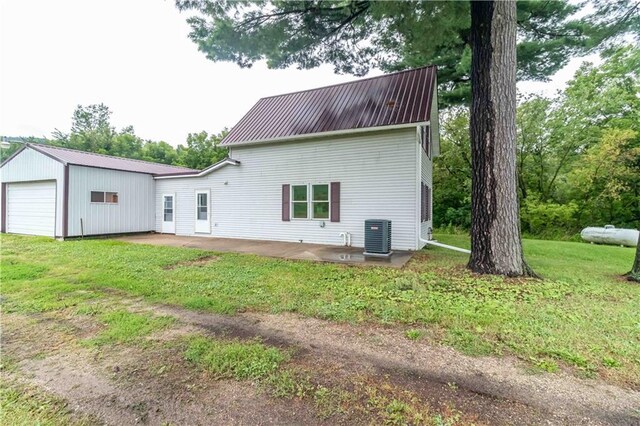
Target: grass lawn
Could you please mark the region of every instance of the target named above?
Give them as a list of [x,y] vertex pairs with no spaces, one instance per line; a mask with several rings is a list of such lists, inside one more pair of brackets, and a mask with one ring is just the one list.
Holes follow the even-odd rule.
[[[567,242],[525,240],[525,252],[531,265],[545,280],[518,280],[472,275],[464,269],[466,255],[440,249],[423,250],[403,269],[346,266],[265,258],[248,255],[222,253],[206,263],[192,261],[213,254],[202,250],[138,245],[106,240],[81,240],[61,242],[41,238],[4,235],[2,239],[1,280],[4,312],[28,313],[53,311],[68,308],[84,309],[84,302],[99,300],[109,288],[145,298],[149,302],[174,304],[192,309],[228,314],[244,311],[277,312],[287,311],[337,321],[379,323],[412,327],[406,334],[409,339],[427,338],[474,355],[495,354],[513,354],[544,370],[553,371],[566,364],[580,373],[638,387],[640,381],[640,286],[618,279],[631,267],[634,249]],[[109,334],[102,334],[93,344],[134,339],[137,328],[160,329],[170,323],[168,319],[149,320],[117,313],[100,320],[121,325]],[[469,245],[466,236],[438,235],[439,241],[460,246]],[[207,351],[200,348],[192,353],[198,358]]]

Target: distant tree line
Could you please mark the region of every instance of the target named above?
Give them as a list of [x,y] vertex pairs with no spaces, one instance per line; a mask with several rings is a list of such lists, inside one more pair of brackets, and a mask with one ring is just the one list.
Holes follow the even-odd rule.
[[[71,130],[67,133],[57,130],[53,131],[52,138],[18,137],[4,137],[9,141],[19,142],[42,143],[90,152],[175,165],[179,165],[196,169],[202,169],[224,158],[228,152],[227,148],[220,147],[219,143],[227,133],[226,129],[217,134],[209,134],[205,131],[187,134],[186,146],[181,144],[175,147],[164,141],[157,141],[145,140],[136,135],[132,126],[128,126],[118,131],[110,122],[111,111],[105,104],[95,104],[86,106],[78,105],[73,114]],[[8,150],[3,150],[2,157],[6,158],[21,147],[19,143],[13,143]]]
[[[525,234],[549,238],[558,238],[572,236],[585,226],[612,224],[619,227],[637,228],[640,217],[640,48],[630,46],[608,53],[602,65],[585,64],[580,68],[564,90],[552,99],[539,96],[521,96],[517,111],[517,182],[521,208],[521,227]],[[470,112],[464,106],[446,110],[442,119],[442,157],[436,160],[434,174],[434,226],[468,229],[470,225],[471,166],[468,124]]]

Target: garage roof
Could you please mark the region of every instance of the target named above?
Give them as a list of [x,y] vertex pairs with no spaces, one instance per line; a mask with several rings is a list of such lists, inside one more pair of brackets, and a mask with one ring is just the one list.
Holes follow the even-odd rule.
[[184,167],[151,162],[86,152],[70,149],[41,144],[26,144],[25,146],[33,149],[39,152],[65,164],[77,165],[83,166],[133,172],[156,175],[190,172],[197,172],[197,170]]
[[416,123],[429,121],[436,82],[436,66],[421,68],[304,91],[263,98],[258,101],[221,142],[221,146],[284,139],[292,139],[297,136],[328,132]]

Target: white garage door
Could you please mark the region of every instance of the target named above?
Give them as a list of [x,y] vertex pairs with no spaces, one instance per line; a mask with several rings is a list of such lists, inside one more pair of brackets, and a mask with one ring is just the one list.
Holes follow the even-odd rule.
[[55,232],[55,213],[56,185],[55,181],[12,183],[7,184],[7,232],[12,233],[38,235],[49,236],[53,237]]

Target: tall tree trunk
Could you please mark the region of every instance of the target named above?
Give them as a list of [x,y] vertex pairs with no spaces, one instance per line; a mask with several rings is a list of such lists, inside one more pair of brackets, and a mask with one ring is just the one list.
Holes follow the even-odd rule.
[[472,57],[471,72],[472,100],[470,130],[472,158],[472,198],[471,257],[468,265],[471,270],[481,273],[501,274],[511,276],[534,275],[524,260],[520,232],[519,209],[516,181],[516,127],[515,123],[516,101],[516,2],[511,1],[471,1],[471,35]]
[[635,257],[634,264],[631,271],[629,272],[627,276],[630,281],[633,281],[640,282],[640,239],[639,237]]

